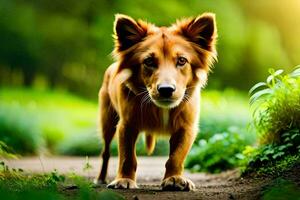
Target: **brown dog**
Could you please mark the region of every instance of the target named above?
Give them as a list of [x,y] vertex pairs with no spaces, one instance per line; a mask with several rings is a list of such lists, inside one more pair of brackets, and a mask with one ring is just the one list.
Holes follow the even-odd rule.
[[182,176],[184,160],[192,145],[197,133],[201,87],[205,85],[209,69],[216,58],[215,42],[217,34],[214,14],[206,13],[196,18],[181,20],[169,27],[158,27],[140,20],[136,21],[125,15],[116,15],[114,30],[115,44],[114,54],[117,61],[107,69],[104,78],[99,94],[101,129],[104,141],[104,150],[102,154],[103,162],[100,174],[96,180],[97,184],[105,182],[109,157],[109,146],[116,132],[118,136],[119,164],[117,178],[107,186],[111,188],[137,188],[135,178],[137,163],[135,149],[135,143],[140,132],[145,132],[148,152],[151,153],[155,144],[155,134],[168,134],[170,138],[170,147],[169,158],[166,164],[166,170],[162,184],[162,190],[190,190],[195,187],[193,183]]

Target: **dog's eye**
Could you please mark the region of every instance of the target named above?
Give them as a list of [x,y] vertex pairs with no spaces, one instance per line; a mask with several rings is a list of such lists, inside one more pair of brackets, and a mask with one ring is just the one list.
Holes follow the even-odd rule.
[[149,57],[145,59],[144,58],[143,64],[147,66],[148,67],[154,67],[155,65],[155,61],[153,57]]
[[187,59],[184,57],[180,56],[179,58],[178,56],[177,63],[176,65],[180,67],[185,65],[187,63]]

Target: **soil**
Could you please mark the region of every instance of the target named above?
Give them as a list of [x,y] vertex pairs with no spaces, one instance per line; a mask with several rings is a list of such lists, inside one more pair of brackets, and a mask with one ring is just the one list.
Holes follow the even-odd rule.
[[[254,177],[241,178],[238,170],[227,171],[220,174],[193,173],[185,172],[185,176],[193,181],[196,186],[196,190],[188,192],[175,192],[161,191],[160,184],[164,171],[164,164],[168,157],[140,157],[138,160],[137,179],[138,189],[124,190],[119,189],[114,191],[119,193],[127,199],[140,200],[152,200],[157,199],[161,200],[174,199],[206,199],[204,200],[216,199],[220,200],[227,199],[238,199],[253,200],[260,199],[262,192],[266,186],[272,182],[273,177],[253,178]],[[10,160],[7,162],[10,167],[17,168],[21,168],[27,171],[35,173],[38,172],[49,172],[55,169],[62,173],[74,172],[80,175],[82,175],[92,180],[94,176],[98,173],[100,162],[98,158],[90,158],[88,163],[93,166],[91,170],[87,171],[83,170],[86,159],[85,157],[42,157],[38,158],[23,158],[19,160]],[[299,178],[300,166],[286,173],[284,178],[291,179],[298,185],[300,183]],[[112,180],[116,172],[117,164],[117,158],[112,158],[109,163],[108,180]],[[95,186],[95,190],[100,191],[106,189],[106,185]],[[76,186],[63,189],[68,193],[76,190]]]

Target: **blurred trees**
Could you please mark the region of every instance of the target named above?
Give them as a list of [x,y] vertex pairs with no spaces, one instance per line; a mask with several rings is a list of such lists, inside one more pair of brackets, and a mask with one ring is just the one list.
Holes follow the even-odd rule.
[[[109,55],[113,48],[112,36],[112,28],[115,13],[122,13],[130,15],[135,18],[141,18],[159,25],[168,25],[177,19],[186,16],[194,16],[208,11],[216,13],[219,33],[218,45],[219,61],[215,66],[214,72],[211,76],[208,87],[215,88],[235,87],[241,89],[247,89],[254,83],[264,78],[267,72],[267,68],[272,67],[293,66],[299,63],[300,59],[296,55],[299,51],[291,41],[297,40],[298,35],[293,34],[291,26],[288,35],[284,25],[287,21],[300,19],[300,13],[291,16],[287,13],[279,10],[289,10],[288,4],[282,7],[272,1],[268,1],[261,6],[255,1],[216,0],[212,2],[208,0],[191,0],[181,1],[177,0],[154,1],[96,0],[77,1],[67,0],[2,0],[0,4],[0,84],[11,85],[39,86],[43,84],[47,87],[57,87],[64,88],[88,97],[96,97],[97,91],[100,85],[103,72],[112,61]],[[272,14],[272,9],[278,10],[277,15],[278,21],[269,19]]]

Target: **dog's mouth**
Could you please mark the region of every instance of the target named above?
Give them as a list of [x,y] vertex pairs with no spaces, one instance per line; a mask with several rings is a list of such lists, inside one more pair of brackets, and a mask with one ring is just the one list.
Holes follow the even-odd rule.
[[168,109],[173,108],[179,105],[181,101],[181,99],[167,98],[153,98],[151,97],[152,102],[157,106],[162,108],[166,108]]

